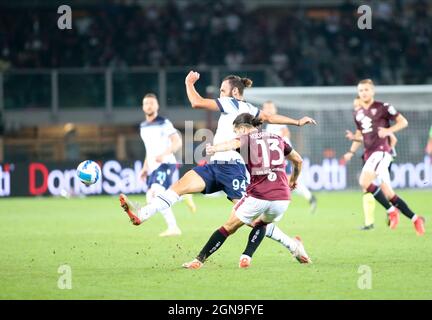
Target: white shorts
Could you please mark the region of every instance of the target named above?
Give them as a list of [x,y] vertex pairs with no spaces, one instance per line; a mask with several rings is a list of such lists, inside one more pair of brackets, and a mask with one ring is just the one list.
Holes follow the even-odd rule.
[[393,158],[389,152],[376,151],[370,156],[362,168],[362,172],[372,172],[376,174],[376,180],[373,182],[379,186],[382,182],[386,184],[391,185],[389,167],[393,159]]
[[290,202],[289,200],[272,200],[274,201],[258,199],[250,196],[244,196],[234,207],[235,213],[238,218],[245,224],[251,225],[254,220],[259,217],[263,221],[268,223],[275,222],[279,221],[283,216]]

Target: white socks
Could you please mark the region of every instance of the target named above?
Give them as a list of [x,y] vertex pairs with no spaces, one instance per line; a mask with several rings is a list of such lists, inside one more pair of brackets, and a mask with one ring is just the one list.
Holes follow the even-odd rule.
[[390,213],[394,211],[395,209],[394,205],[393,207],[392,205],[388,210],[387,208],[387,213]]
[[138,216],[141,221],[145,221],[155,214],[160,211],[161,212],[171,207],[175,203],[180,200],[179,195],[170,189],[169,189],[161,193],[160,193],[153,198],[151,202],[144,207],[140,209]]
[[266,226],[266,236],[280,243],[284,246],[292,253],[297,249],[297,242],[281,231],[276,225],[272,223]]
[[160,211],[167,225],[168,229],[172,229],[177,227],[177,225],[176,220],[171,208],[170,208]]

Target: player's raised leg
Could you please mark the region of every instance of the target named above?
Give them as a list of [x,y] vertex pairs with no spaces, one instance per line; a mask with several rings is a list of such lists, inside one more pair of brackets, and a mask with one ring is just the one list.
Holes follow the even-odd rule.
[[289,250],[292,255],[300,262],[303,263],[302,261],[307,261],[301,257],[307,255],[302,242],[297,238],[292,238],[287,235],[283,232],[273,223],[266,226],[266,236],[280,243]]
[[156,195],[153,201],[149,204],[141,208],[138,213],[138,217],[141,222],[148,220],[152,216],[157,212],[165,210],[170,208],[174,204],[179,201],[181,196],[186,194],[202,192],[205,188],[206,185],[204,180],[193,170],[190,170],[167,190],[163,192]]
[[131,201],[130,200],[125,194],[120,194],[119,198],[121,206],[129,217],[131,222],[135,225],[137,225],[141,224],[141,220],[138,217],[139,207]]
[[[186,194],[181,197],[181,198],[185,203],[191,212],[192,213],[196,213],[197,208],[193,199],[193,198],[192,194]],[[179,179],[179,171],[178,166],[172,177],[172,184],[176,183]]]
[[[170,236],[176,236],[181,235],[181,231],[177,224],[177,222],[173,212],[171,208],[168,208],[160,211],[160,212],[164,219],[167,225],[167,229],[158,235],[163,237]],[[164,187],[158,184],[153,184],[150,189],[147,193],[147,204],[151,204],[155,199],[157,194],[163,193],[166,189]]]

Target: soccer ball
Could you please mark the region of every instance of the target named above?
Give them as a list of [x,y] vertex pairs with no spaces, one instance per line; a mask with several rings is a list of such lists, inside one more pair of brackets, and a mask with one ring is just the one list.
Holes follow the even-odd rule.
[[98,164],[95,162],[91,160],[85,160],[78,165],[76,173],[81,182],[88,186],[93,184],[97,182],[99,179],[101,175],[101,170]]

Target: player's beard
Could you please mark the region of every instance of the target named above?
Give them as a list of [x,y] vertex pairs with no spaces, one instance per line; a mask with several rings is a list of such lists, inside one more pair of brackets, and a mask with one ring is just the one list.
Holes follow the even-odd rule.
[[231,89],[228,95],[228,97],[233,98],[234,98],[233,95],[233,89]]

